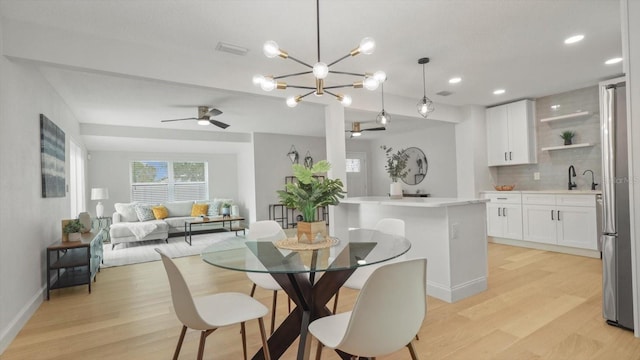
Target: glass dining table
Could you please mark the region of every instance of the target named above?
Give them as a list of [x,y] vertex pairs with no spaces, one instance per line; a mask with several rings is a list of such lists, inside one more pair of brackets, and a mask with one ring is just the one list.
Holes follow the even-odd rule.
[[[213,244],[204,249],[201,256],[206,263],[225,269],[247,272],[270,273],[281,286],[296,306],[270,337],[268,341],[271,358],[278,359],[300,337],[297,353],[297,359],[308,359],[310,351],[311,337],[308,333],[308,324],[316,319],[333,314],[326,304],[338,291],[349,277],[357,268],[385,262],[405,254],[412,245],[406,238],[368,229],[354,229],[348,231],[347,238],[331,238],[331,246],[310,250],[303,249],[292,250],[282,243],[284,239],[264,238],[257,241],[238,236]],[[264,359],[263,351],[258,350],[252,359]],[[341,358],[350,359],[351,355],[337,351]]]

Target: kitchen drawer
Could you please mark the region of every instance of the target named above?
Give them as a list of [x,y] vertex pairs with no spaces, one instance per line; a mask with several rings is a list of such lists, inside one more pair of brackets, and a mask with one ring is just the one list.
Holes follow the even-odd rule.
[[523,201],[520,193],[486,193],[485,198],[489,199],[493,203],[500,203],[519,204]]
[[548,205],[556,205],[556,195],[550,194],[539,194],[524,193],[522,196],[522,204]]
[[596,197],[593,195],[556,195],[556,205],[563,206],[579,206],[596,207]]

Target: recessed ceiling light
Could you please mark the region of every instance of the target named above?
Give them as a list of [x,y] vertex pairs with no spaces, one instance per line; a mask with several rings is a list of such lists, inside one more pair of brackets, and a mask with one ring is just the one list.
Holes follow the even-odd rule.
[[492,94],[496,95],[500,95],[505,93],[505,90],[503,89],[498,89],[492,92],[494,93]]
[[450,81],[447,81],[451,84],[455,84],[461,82],[462,79],[459,77],[454,77],[448,80]]
[[622,62],[623,59],[620,57],[615,57],[617,58],[612,58],[605,61],[605,64],[608,65],[616,64],[620,62]]
[[576,43],[584,39],[584,35],[574,35],[564,40],[564,43],[567,44],[571,44]]
[[557,110],[562,106],[558,104],[554,104],[556,105],[552,105],[549,107],[553,110]]

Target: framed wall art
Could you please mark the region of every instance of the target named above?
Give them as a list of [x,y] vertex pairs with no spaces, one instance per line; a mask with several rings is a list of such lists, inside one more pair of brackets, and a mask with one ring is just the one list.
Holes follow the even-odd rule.
[[65,197],[65,187],[66,183],[65,172],[65,133],[54,123],[44,115],[40,114],[41,165],[42,189],[42,197],[46,198],[55,197]]

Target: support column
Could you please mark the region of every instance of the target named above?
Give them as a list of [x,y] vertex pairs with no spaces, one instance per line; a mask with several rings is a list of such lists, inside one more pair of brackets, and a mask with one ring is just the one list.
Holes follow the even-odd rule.
[[[329,105],[325,108],[325,121],[326,143],[327,161],[331,162],[331,169],[327,174],[329,178],[338,179],[342,180],[346,191],[346,154],[345,131],[345,118],[344,109],[342,105],[336,102]],[[329,229],[330,235],[345,238],[347,234],[347,210],[339,206],[329,206],[329,218],[330,222]]]

